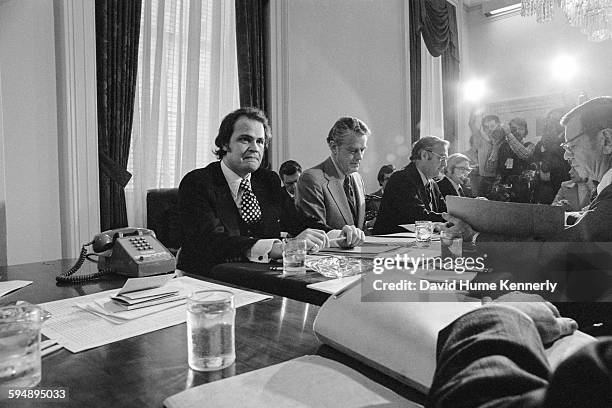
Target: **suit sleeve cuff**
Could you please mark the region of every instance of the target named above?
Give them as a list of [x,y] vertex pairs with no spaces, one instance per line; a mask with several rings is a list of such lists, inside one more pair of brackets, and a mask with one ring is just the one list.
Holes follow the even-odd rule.
[[247,253],[247,257],[251,262],[262,263],[269,263],[270,259],[269,255],[272,248],[275,243],[280,243],[281,241],[277,239],[260,239],[249,249]]

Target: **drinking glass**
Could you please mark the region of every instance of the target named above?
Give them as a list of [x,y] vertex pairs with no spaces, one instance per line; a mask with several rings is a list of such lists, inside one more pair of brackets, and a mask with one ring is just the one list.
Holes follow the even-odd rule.
[[235,360],[235,315],[234,296],[232,292],[223,290],[205,290],[192,293],[187,298],[187,326],[188,348],[188,363],[190,368],[197,371],[209,371],[222,369],[231,365]]
[[17,302],[17,303],[0,308],[0,388],[33,387],[41,381],[41,366],[40,331],[43,321],[51,315],[38,306],[25,302]]
[[433,221],[415,221],[416,238],[417,246],[422,247],[427,247],[430,245],[433,232]]
[[306,273],[305,261],[307,244],[305,240],[299,239],[287,239],[283,241],[283,274],[287,276],[293,275],[304,274]]

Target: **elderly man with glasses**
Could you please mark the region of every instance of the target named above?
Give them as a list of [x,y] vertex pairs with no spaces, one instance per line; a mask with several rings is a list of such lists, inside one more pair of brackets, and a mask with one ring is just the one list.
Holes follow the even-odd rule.
[[434,136],[427,136],[414,143],[410,159],[411,163],[403,169],[392,174],[385,189],[379,213],[373,230],[373,234],[385,234],[405,231],[398,225],[413,223],[418,220],[444,221],[441,214],[446,211],[446,205],[443,197],[437,185],[433,179],[439,176],[446,166],[447,162],[449,142]]
[[445,176],[438,181],[437,184],[443,197],[450,195],[455,196],[467,196],[464,186],[468,180],[468,176],[472,170],[469,164],[469,158],[461,153],[455,153],[448,157],[446,168],[444,169]]

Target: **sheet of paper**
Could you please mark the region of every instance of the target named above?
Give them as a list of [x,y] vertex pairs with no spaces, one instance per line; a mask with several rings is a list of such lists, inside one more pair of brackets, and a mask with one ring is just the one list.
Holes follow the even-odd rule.
[[331,254],[346,255],[376,255],[384,253],[398,249],[399,247],[390,246],[384,245],[369,245],[365,246],[361,246],[348,249],[342,248],[326,248],[319,251],[318,253],[327,255]]
[[414,223],[410,224],[400,224],[399,226],[407,230],[407,231],[415,233],[416,231],[416,227]]
[[8,281],[0,282],[0,297],[26,286],[32,284],[32,281],[16,280],[10,280],[12,281]]
[[422,406],[404,398],[356,371],[335,361],[318,356],[305,356],[261,369],[195,387],[167,398],[163,405],[169,408],[194,408],[203,406],[215,408],[250,407],[292,408],[321,407],[394,407],[417,408]]
[[[178,307],[171,308],[119,325],[113,323],[101,317],[84,310],[76,305],[103,299],[107,299],[116,294],[120,290],[111,290],[90,295],[45,303],[40,305],[52,314],[51,318],[43,324],[42,333],[49,338],[56,340],[61,345],[74,353],[179,324],[186,321],[186,308],[185,304]],[[236,307],[242,306],[270,298],[269,296],[203,281],[188,277],[175,278],[173,282],[191,290],[208,290],[217,289],[228,290],[234,293]]]
[[366,236],[365,238],[364,245],[377,245],[400,246],[406,246],[411,244],[415,240],[412,238],[397,238],[381,236]]
[[117,294],[123,294],[136,291],[140,291],[148,289],[158,288],[165,285],[175,275],[169,274],[164,275],[159,275],[146,277],[136,278],[129,278],[121,289]]
[[326,293],[335,294],[349,286],[354,282],[360,279],[362,277],[359,275],[352,276],[335,279],[332,279],[307,285],[307,289],[308,288]]
[[375,237],[384,238],[393,238],[391,239],[398,238],[412,238],[412,239],[416,238],[416,234],[413,232],[398,232],[400,233],[395,233],[379,235],[375,235]]

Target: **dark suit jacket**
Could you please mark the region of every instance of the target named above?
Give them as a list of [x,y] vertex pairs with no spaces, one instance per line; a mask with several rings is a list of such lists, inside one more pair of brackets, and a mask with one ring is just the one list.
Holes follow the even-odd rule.
[[290,196],[285,187],[281,188],[281,204],[280,227],[281,231],[289,233],[294,236],[300,233],[303,229],[303,216],[299,211],[296,205],[294,197]]
[[328,159],[316,166],[303,172],[298,181],[296,196],[296,204],[306,216],[315,223],[309,222],[309,227],[318,228],[328,231],[332,229],[340,229],[345,225],[354,225],[362,230],[365,217],[365,197],[363,180],[358,173],[351,173],[357,206],[357,219],[353,218],[343,186],[344,177],[340,176],[331,158]]
[[446,205],[436,183],[432,182],[434,193],[433,212],[430,208],[430,199],[429,194],[414,163],[411,163],[403,169],[392,174],[386,186],[377,219],[374,228],[374,234],[385,234],[406,231],[398,225],[413,223],[418,220],[444,221],[440,214],[446,211]]
[[190,273],[205,274],[215,265],[221,263],[247,260],[245,254],[259,238],[280,238],[279,222],[280,216],[281,191],[280,180],[275,172],[260,168],[251,175],[251,186],[260,206],[262,213],[261,229],[257,236],[250,235],[242,226],[240,215],[218,161],[210,164],[206,167],[190,171],[182,180],[179,187],[179,215],[183,233],[182,246],[178,261],[177,268]]
[[448,195],[454,196],[458,196],[458,194],[450,180],[446,176],[437,181],[437,185],[439,189],[441,194],[444,198]]
[[489,408],[508,407],[524,408],[529,407],[612,407],[612,371],[612,339],[608,338],[584,347],[562,362],[555,372],[551,373],[538,332],[532,320],[522,313],[509,307],[496,305],[483,307],[461,317],[439,333],[437,348],[437,366],[426,407],[437,408],[485,407]]

